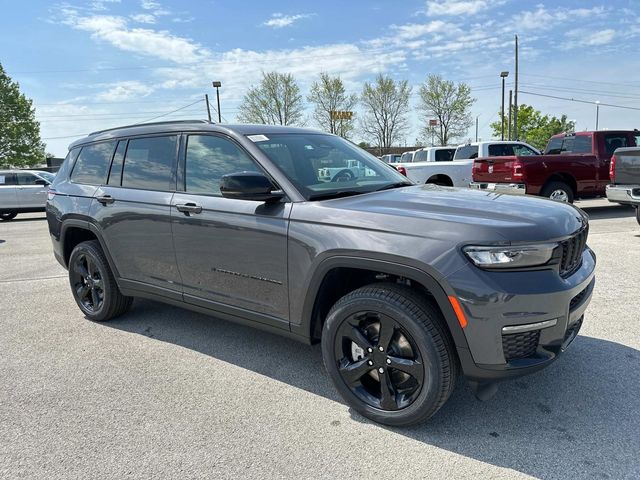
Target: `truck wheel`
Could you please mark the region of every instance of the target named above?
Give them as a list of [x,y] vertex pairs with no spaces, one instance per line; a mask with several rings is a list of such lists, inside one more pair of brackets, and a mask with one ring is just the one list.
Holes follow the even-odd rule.
[[638,206],[634,206],[635,210],[635,214],[637,223],[640,224],[640,208]]
[[442,315],[434,305],[408,287],[390,283],[379,283],[362,287],[341,298],[332,308],[323,327],[322,350],[324,363],[338,391],[350,406],[364,416],[380,423],[396,426],[404,426],[425,420],[433,415],[448,399],[454,387],[458,373],[458,360]]
[[13,219],[17,216],[17,213],[15,212],[10,212],[6,213],[1,213],[0,216],[0,220],[5,221],[9,221]]
[[563,182],[559,181],[552,181],[543,188],[541,195],[548,198],[553,200],[562,201],[568,203],[573,203],[574,198],[573,191],[568,185]]
[[122,295],[116,283],[115,278],[98,241],[87,241],[79,244],[73,249],[69,261],[69,280],[74,298],[79,307],[88,319],[95,321],[106,321],[125,313],[131,305],[133,299]]

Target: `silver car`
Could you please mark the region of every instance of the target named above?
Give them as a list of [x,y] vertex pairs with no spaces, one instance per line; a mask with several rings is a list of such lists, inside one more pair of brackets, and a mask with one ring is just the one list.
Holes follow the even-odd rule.
[[47,198],[48,187],[56,176],[50,172],[34,170],[0,170],[0,220],[4,221],[11,220],[19,213],[36,212],[45,211],[45,205]]

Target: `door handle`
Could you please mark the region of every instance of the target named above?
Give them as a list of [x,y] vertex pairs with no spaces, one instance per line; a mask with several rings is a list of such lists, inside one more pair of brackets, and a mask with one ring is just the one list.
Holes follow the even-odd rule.
[[202,206],[194,203],[187,203],[185,204],[176,204],[175,207],[178,211],[182,212],[186,215],[193,214],[198,214],[202,212]]
[[115,202],[115,199],[109,195],[105,195],[97,197],[96,196],[96,200],[100,203],[106,206],[107,204],[111,204]]

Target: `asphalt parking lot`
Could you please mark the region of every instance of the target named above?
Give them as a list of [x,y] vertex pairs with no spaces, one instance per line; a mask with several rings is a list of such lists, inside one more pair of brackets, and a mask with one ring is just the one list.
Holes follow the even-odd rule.
[[65,272],[53,258],[44,214],[20,215],[14,222],[0,223],[0,478],[205,478],[520,478],[640,478],[640,338],[639,329],[640,231],[631,210],[597,201],[582,204],[591,216],[590,245],[598,255],[597,287],[581,333],[563,357],[543,372],[501,385],[496,397],[485,403],[478,402],[462,381],[445,407],[429,422],[406,430],[381,427],[350,411],[338,397],[322,366],[320,349],[244,327],[146,300],[136,300],[127,315],[105,324],[84,320],[70,293]]

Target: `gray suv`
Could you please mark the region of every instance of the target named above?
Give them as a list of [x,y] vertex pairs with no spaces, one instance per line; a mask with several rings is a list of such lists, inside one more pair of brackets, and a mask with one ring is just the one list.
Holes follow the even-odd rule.
[[[339,137],[305,129],[258,125],[221,125],[192,121],[142,125],[97,132],[73,143],[48,195],[47,216],[56,259],[69,270],[70,289],[85,317],[97,321],[109,320],[127,311],[134,297],[145,297],[257,327],[309,343],[320,342],[326,369],[345,401],[364,416],[388,425],[406,425],[429,418],[446,402],[461,374],[469,381],[479,399],[489,398],[496,390],[496,381],[529,373],[547,366],[575,339],[594,288],[595,255],[586,245],[588,226],[586,215],[574,206],[548,200],[426,185],[413,186],[393,168]],[[322,175],[328,169],[336,175]]]

